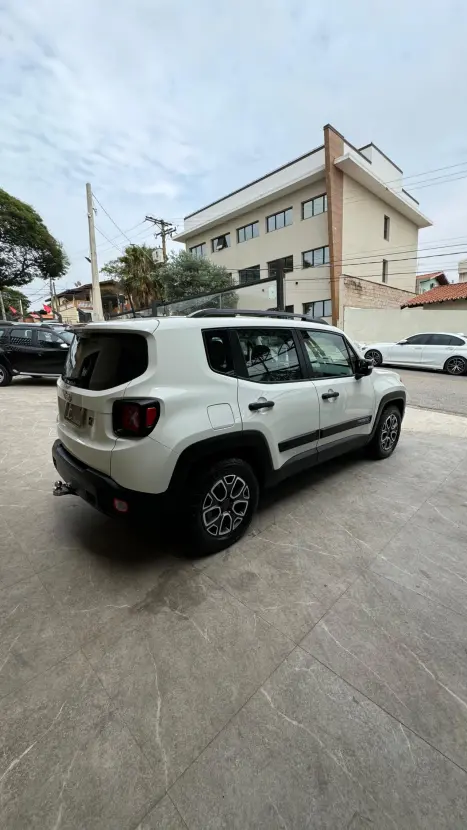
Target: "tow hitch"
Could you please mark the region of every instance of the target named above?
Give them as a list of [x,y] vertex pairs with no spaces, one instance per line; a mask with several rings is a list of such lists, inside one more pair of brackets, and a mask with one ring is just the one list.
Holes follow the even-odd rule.
[[76,495],[76,491],[70,486],[72,485],[67,484],[62,481],[56,481],[54,484],[53,495],[55,496]]

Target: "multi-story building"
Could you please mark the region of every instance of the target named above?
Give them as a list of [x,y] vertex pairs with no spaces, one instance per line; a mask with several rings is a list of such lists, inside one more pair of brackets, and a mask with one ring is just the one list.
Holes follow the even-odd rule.
[[196,256],[204,256],[232,272],[233,283],[245,283],[275,275],[284,275],[284,305],[297,313],[307,312],[339,322],[347,298],[352,305],[386,305],[399,307],[407,292],[412,296],[416,290],[416,263],[419,230],[430,225],[430,221],[420,210],[418,202],[403,188],[403,171],[372,143],[357,149],[328,124],[323,130],[324,142],[314,150],[185,217],[183,231],[174,237]]

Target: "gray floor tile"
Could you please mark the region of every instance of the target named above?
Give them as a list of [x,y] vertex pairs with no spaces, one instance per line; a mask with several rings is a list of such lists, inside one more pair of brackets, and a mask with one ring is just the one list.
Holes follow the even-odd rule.
[[465,545],[467,541],[467,493],[448,484],[449,478],[445,485],[434,493],[414,516],[414,521],[418,526],[430,528],[443,536],[447,536],[451,540],[455,539]]
[[[326,546],[321,544],[323,538],[314,536],[308,542],[306,529],[289,518],[288,525],[275,526],[255,537],[245,540],[214,559],[204,572],[253,610],[289,636],[297,643],[355,578],[358,572],[352,566],[352,560],[346,561],[340,552],[334,554],[332,544],[336,540],[336,551],[344,536],[341,531],[330,528]],[[355,550],[352,539],[347,547]],[[363,549],[358,548],[359,556]]]
[[79,641],[68,626],[60,607],[55,604],[36,575],[0,591],[0,698],[79,648]]
[[15,697],[9,695],[0,702],[0,755],[1,759],[0,786],[0,825],[7,830],[62,828],[69,830],[100,830],[132,828],[158,795],[151,768],[118,716],[96,676],[83,656],[76,654],[23,687]]
[[444,607],[382,577],[369,573],[357,580],[301,643],[302,647],[461,766],[467,770],[467,619]]
[[33,575],[34,571],[30,562],[24,550],[17,544],[4,523],[0,521],[0,590],[21,580]]
[[167,788],[199,753],[289,652],[294,645],[285,636],[270,626],[206,577],[189,568],[178,573],[174,571],[161,590],[157,590],[135,609],[136,623],[127,625],[119,637],[108,635],[85,645],[85,652],[130,729],[154,765],[158,787]]
[[453,764],[303,651],[297,648],[172,788],[170,794],[190,830],[209,830],[222,827],[232,830],[283,828],[302,830],[306,827],[323,829],[376,827],[380,830],[451,830],[464,828],[467,811],[467,775]]
[[76,551],[75,555],[62,564],[40,572],[40,577],[47,589],[62,609],[66,620],[83,644],[96,635],[111,621],[115,624],[126,621],[131,615],[133,606],[144,601],[158,590],[163,591],[171,569],[181,567],[176,558],[165,555],[146,557],[137,549],[137,542],[134,538],[132,547],[128,547],[126,558],[118,557],[118,547],[103,547],[100,556],[92,551]]
[[157,805],[133,830],[186,830],[187,826],[170,799],[169,796],[165,796]]
[[459,613],[467,615],[467,559],[466,554],[467,526],[465,534],[457,534],[452,526],[446,527],[444,535],[422,526],[421,518],[418,525],[413,520],[397,534],[371,565],[371,570],[384,576],[418,593],[435,600]]

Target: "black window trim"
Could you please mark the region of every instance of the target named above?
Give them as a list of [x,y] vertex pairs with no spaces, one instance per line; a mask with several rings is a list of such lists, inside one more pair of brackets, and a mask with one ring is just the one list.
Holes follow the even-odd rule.
[[[223,234],[219,234],[219,235],[211,239],[211,253],[218,253],[231,247],[231,233],[232,232],[228,231]],[[226,240],[229,236],[229,244],[224,245],[222,248],[218,249],[213,244],[223,236]]]
[[[243,226],[236,228],[236,238],[237,244],[242,244],[253,239],[258,238],[260,234],[259,227],[259,220],[255,220],[248,223]],[[251,226],[252,228],[252,235],[250,239],[240,240],[239,236],[240,232]],[[253,228],[254,224],[258,226],[258,234],[255,236],[253,232]]]
[[[325,197],[327,196],[327,192],[319,193],[315,197],[311,197],[302,201],[301,204],[301,220],[305,221],[310,218],[315,218],[315,216],[321,215],[327,212],[327,202],[328,201],[324,202]],[[310,202],[314,202],[322,197],[323,200],[323,210],[321,213],[317,214],[314,213],[314,204],[313,207],[313,212],[310,216],[306,217],[304,215],[304,206]]]
[[323,333],[339,336],[342,338],[347,349],[352,370],[352,375],[340,375],[321,377],[314,375],[310,359],[305,345],[303,332],[313,331],[318,333],[322,333],[323,329],[317,329],[309,326],[305,327],[296,328],[296,332],[301,332],[300,341],[300,345],[304,359],[306,363],[308,372],[308,379],[312,381],[327,381],[347,378],[348,379],[352,378],[356,379],[356,364],[358,356],[350,343],[347,339],[344,333],[335,331],[326,331]]
[[[293,224],[293,205],[281,210],[277,211],[274,213],[267,216],[265,221],[266,229],[266,233],[274,232],[283,228],[288,227]],[[276,217],[281,214],[284,214],[284,225],[280,228],[274,227],[274,229],[270,231],[268,227],[269,219]],[[292,211],[292,221],[289,226],[285,224],[285,213],[290,210]]]
[[390,225],[391,221],[389,216],[385,214],[384,216],[383,225],[383,236],[385,241],[390,241]]
[[[309,249],[301,252],[302,266],[303,269],[307,268],[322,267],[326,267],[330,265],[330,259],[329,242],[328,244],[317,247],[313,249]],[[319,250],[323,250],[323,263],[319,265],[312,264],[306,263],[304,258],[305,254],[314,253]],[[328,262],[325,261],[325,252],[326,247],[328,250]],[[314,255],[313,258],[314,261]]]
[[[189,251],[191,255],[197,258],[201,258],[207,254],[207,244],[204,240],[204,242],[199,243],[196,245],[189,247]],[[199,255],[192,252],[196,249],[201,248],[204,246],[205,248],[205,253]]]

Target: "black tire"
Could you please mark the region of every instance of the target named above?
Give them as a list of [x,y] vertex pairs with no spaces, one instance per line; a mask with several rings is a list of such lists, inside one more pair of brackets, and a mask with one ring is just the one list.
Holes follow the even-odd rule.
[[12,376],[10,372],[7,367],[0,363],[0,387],[10,385],[12,381]]
[[241,458],[231,458],[214,463],[195,480],[188,495],[189,503],[187,522],[187,540],[197,553],[214,554],[232,545],[242,537],[250,524],[257,507],[259,492],[258,481],[250,465]]
[[372,360],[375,366],[381,366],[383,362],[383,358],[381,352],[375,349],[369,349],[365,354],[365,358],[368,360]]
[[389,457],[394,451],[398,443],[400,436],[402,420],[400,410],[396,405],[392,404],[387,406],[381,414],[373,437],[368,447],[369,455],[375,459],[384,459]]
[[455,376],[459,376],[466,373],[467,369],[467,361],[463,357],[454,355],[447,360],[444,366],[444,371],[449,374]]

